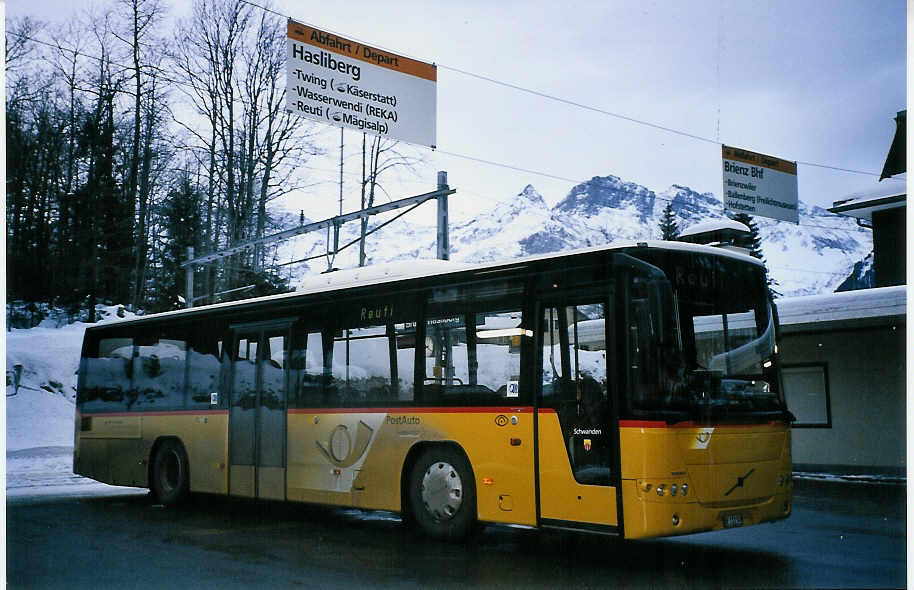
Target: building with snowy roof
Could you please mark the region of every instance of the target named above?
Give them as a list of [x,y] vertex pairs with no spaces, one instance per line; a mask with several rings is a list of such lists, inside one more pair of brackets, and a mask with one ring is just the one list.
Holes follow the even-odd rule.
[[[892,178],[889,182],[881,183],[872,189],[855,194],[835,202],[829,212],[855,218],[858,224],[873,230],[872,282],[857,276],[857,282],[847,282],[838,289],[847,290],[864,286],[880,287],[905,284],[906,266],[906,239],[905,224],[906,202],[906,187],[904,179]],[[863,275],[859,269],[855,269],[855,275]]]
[[795,470],[841,474],[903,475],[905,471],[905,339],[906,287],[902,285],[822,295],[777,299],[780,328],[779,346],[783,372],[783,383],[788,406],[797,419],[793,426],[793,458]]

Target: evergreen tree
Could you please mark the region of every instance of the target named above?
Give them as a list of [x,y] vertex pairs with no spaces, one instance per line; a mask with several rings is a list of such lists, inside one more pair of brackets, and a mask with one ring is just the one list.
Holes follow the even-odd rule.
[[662,215],[660,222],[661,239],[667,241],[675,240],[679,234],[679,229],[675,219],[672,206],[672,202],[669,202],[664,209]]
[[180,265],[186,258],[188,246],[198,248],[202,231],[201,209],[204,196],[200,190],[194,186],[189,177],[185,175],[178,180],[161,205],[159,213],[163,221],[165,236],[161,257],[161,274],[155,282],[154,295],[152,299],[153,311],[162,311],[178,307],[178,296],[186,297],[185,271]]
[[734,220],[748,226],[750,234],[747,242],[743,245],[750,250],[750,255],[765,262],[758,227],[751,216],[745,213],[738,213],[733,216]]
[[761,240],[757,224],[751,216],[745,213],[738,213],[733,216],[734,220],[743,224],[749,228],[749,236],[744,246],[748,248],[750,255],[762,261],[765,266],[766,278],[769,291],[773,298],[781,295],[773,288],[777,285],[777,281],[771,277],[768,271],[767,263],[764,257]]

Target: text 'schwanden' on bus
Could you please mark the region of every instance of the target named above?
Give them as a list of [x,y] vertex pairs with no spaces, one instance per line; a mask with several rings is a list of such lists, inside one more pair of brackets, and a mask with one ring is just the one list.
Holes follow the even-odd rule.
[[87,329],[81,355],[75,428],[74,472],[109,484],[149,487],[162,504],[175,504],[193,492],[401,512],[404,522],[438,538],[462,538],[478,524],[507,524],[601,533],[636,539],[746,526],[783,519],[791,513],[790,415],[779,387],[776,316],[760,261],[723,249],[671,242],[646,242],[478,265],[434,261],[329,273],[293,293],[164,313]]

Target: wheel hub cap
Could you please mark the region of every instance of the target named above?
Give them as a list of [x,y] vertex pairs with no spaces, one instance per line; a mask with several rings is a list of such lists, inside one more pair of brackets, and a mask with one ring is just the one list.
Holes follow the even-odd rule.
[[462,482],[455,468],[446,462],[436,462],[429,467],[423,476],[421,488],[421,495],[426,510],[438,521],[446,521],[454,517],[459,510],[462,503]]

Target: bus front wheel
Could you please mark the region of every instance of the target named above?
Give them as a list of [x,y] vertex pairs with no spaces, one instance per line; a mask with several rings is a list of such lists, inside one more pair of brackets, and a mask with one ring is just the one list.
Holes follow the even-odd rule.
[[435,538],[454,540],[464,538],[471,530],[476,520],[476,497],[475,484],[471,470],[465,457],[453,447],[432,447],[422,452],[410,473],[409,488],[409,504],[411,519],[425,533]]
[[170,506],[178,504],[187,497],[189,489],[189,475],[187,455],[182,445],[176,440],[170,439],[163,442],[157,449],[153,459],[151,488],[156,497],[162,504]]

